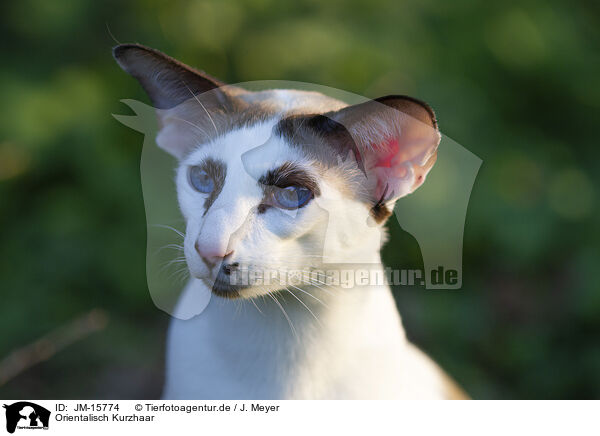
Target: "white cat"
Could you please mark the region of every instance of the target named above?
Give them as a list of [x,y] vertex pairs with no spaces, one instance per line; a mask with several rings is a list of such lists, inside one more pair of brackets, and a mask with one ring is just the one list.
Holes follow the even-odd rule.
[[[209,288],[214,295],[205,311],[190,320],[172,320],[168,341],[165,398],[196,399],[365,399],[388,398],[465,398],[464,393],[430,359],[407,341],[390,289],[386,284],[367,284],[347,289],[321,281],[307,273],[315,269],[339,271],[364,267],[383,272],[380,256],[384,221],[389,217],[397,199],[419,188],[435,161],[440,137],[432,109],[423,102],[404,96],[390,96],[352,106],[318,93],[289,90],[251,92],[222,83],[155,50],[130,43],[113,49],[118,64],[141,83],[156,107],[160,126],[156,143],[179,160],[176,183],[180,209],[186,221],[184,252],[191,277],[176,309],[182,315],[197,296]],[[301,281],[294,285],[278,279],[267,284],[251,274],[263,271],[301,271]],[[232,278],[255,277],[241,284]]]

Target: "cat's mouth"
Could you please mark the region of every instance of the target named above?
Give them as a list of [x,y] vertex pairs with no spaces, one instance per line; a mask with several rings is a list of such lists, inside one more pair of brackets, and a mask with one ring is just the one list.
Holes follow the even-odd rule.
[[209,270],[209,275],[196,275],[211,291],[215,295],[227,299],[250,298],[270,292],[274,290],[270,283],[265,283],[263,277],[264,271],[249,269],[247,265],[241,265],[237,262],[213,265]]
[[236,284],[229,276],[218,273],[216,279],[208,278],[202,279],[207,287],[211,289],[212,293],[223,298],[232,299],[242,298],[242,292],[247,289],[252,287],[248,284]]

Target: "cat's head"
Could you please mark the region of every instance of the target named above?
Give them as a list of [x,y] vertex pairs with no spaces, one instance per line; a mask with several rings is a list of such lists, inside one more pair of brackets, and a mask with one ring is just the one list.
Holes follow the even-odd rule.
[[253,92],[225,84],[152,49],[132,44],[115,47],[114,55],[120,66],[140,82],[157,110],[160,129],[156,139],[159,146],[179,160],[176,182],[179,205],[186,222],[184,253],[190,273],[205,282],[216,294],[230,298],[262,295],[285,287],[278,278],[265,280],[265,275],[286,271],[302,274],[312,268],[329,269],[350,263],[378,262],[384,223],[391,214],[396,201],[419,187],[434,164],[440,136],[432,109],[421,101],[405,96],[388,96],[351,106],[319,93],[293,90],[276,90]]

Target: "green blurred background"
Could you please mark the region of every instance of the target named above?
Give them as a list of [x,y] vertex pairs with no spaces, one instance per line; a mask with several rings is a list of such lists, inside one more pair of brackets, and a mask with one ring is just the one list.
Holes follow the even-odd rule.
[[[314,82],[371,97],[395,93],[409,94],[426,100],[437,110],[441,131],[484,160],[473,190],[465,227],[463,289],[455,292],[402,288],[395,291],[409,336],[448,370],[474,398],[600,398],[600,262],[597,190],[600,152],[596,131],[600,106],[599,4],[591,1],[573,2],[526,0],[518,3],[420,0],[384,1],[157,1],[55,2],[27,0],[0,5],[0,43],[2,47],[0,148],[0,360],[51,332],[60,344],[71,321],[95,308],[96,332],[86,334],[64,349],[46,339],[32,349],[41,362],[0,384],[1,398],[153,398],[161,393],[165,333],[169,317],[152,304],[145,282],[146,228],[139,170],[142,135],[116,122],[110,113],[128,113],[119,100],[127,97],[148,101],[135,81],[120,70],[110,56],[115,40],[148,44],[229,82],[274,79]],[[385,252],[389,266],[423,265],[416,241],[391,220],[392,245],[403,248],[401,256]]]

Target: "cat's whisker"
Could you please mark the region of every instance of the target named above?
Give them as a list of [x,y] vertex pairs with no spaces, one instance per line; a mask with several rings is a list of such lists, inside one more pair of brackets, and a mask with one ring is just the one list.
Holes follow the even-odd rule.
[[309,267],[289,269],[284,267],[283,269],[279,269],[276,271],[281,272],[282,272],[289,275],[290,273],[294,274],[296,273],[309,274],[312,272],[306,268],[311,268]]
[[234,317],[239,317],[242,311],[242,304],[240,300],[238,298],[236,301],[235,299],[235,303],[236,309],[235,307]]
[[179,274],[179,279],[180,283],[181,283],[189,279],[189,272],[186,268],[185,270],[181,270],[183,271]]
[[[327,287],[331,287],[333,289],[338,289],[331,285],[311,277],[311,272],[305,269],[301,270],[296,270],[293,272],[299,272],[303,273],[303,280],[304,283],[309,284],[316,287],[329,294],[329,295],[333,295],[333,293],[325,289],[324,289],[317,285],[317,283],[319,283]],[[286,274],[290,271],[285,270],[281,270],[278,272],[285,272]],[[309,275],[308,276],[308,281],[306,278],[305,274]]]
[[306,120],[306,118],[304,118],[296,128],[292,137],[292,141],[294,140],[298,131],[300,131],[302,126]]
[[172,263],[182,262],[186,261],[186,257],[184,256],[179,256],[173,259],[168,262],[169,264]]
[[180,236],[180,237],[185,238],[185,234],[182,232],[171,226],[162,224],[153,224],[150,226],[155,227],[156,227],[168,229],[173,231]]
[[183,264],[185,263],[187,267],[187,262],[185,258],[186,257],[178,257],[169,261],[164,262],[164,263],[161,268],[161,271],[163,271],[173,265],[178,264]]
[[318,318],[309,307],[288,288],[286,286],[285,290],[293,296],[302,306],[306,308],[306,309],[315,319],[319,325],[321,325],[320,321]]
[[[325,307],[327,308],[328,306],[321,300],[320,299],[309,292],[294,285],[290,284],[289,286],[290,286],[309,296],[317,301]],[[304,282],[304,283],[309,284],[312,286],[312,284]]]
[[312,282],[319,283],[325,286],[333,286],[325,282],[323,282],[315,278],[312,278],[307,270],[307,274],[309,274],[309,280]]
[[206,131],[199,126],[192,122],[188,120],[181,118],[177,117],[173,117],[174,120],[182,121],[192,126],[197,129],[201,132],[203,136],[201,137],[196,137],[199,139],[203,141],[205,141],[209,136]]
[[166,249],[171,249],[179,251],[183,253],[184,249],[185,248],[181,245],[177,244],[172,243],[174,244],[168,244],[164,246],[161,247],[155,251],[155,255]]
[[172,272],[172,273],[166,278],[170,280],[174,277],[176,281],[180,283],[186,279],[189,275],[189,271],[187,267],[188,266],[181,268],[180,268]]
[[[332,292],[323,288],[316,283],[312,281],[309,278],[309,281],[305,281],[305,283],[315,287],[321,290],[329,295],[334,295],[334,292]],[[337,291],[339,289],[331,285],[323,283],[321,283],[325,286]]]
[[290,290],[286,287],[290,286],[305,294],[309,296],[317,301],[325,307],[327,307],[327,305],[322,301],[318,298],[307,291],[296,286],[291,284],[287,284],[287,286],[286,285],[285,283],[281,282],[281,280],[277,279],[281,286],[285,286],[286,290]]
[[200,105],[206,113],[213,126],[215,130],[216,135],[219,136],[219,133],[215,123],[212,117],[209,112],[204,105],[200,100],[196,94],[184,83],[184,84],[194,98]]
[[297,339],[298,335],[296,330],[291,319],[287,313],[284,308],[274,294],[270,292],[269,292],[265,295],[268,295],[274,302],[279,308],[282,312],[289,325],[292,332]]
[[[319,289],[329,295],[334,295],[332,292],[318,285],[320,284],[333,289],[338,289],[331,285],[324,282],[320,281],[315,278],[311,278],[310,271],[305,269],[301,270],[272,269],[279,274],[285,275],[289,275],[290,272],[295,273],[299,272],[302,273],[302,283],[310,285],[315,287]],[[255,271],[255,269],[247,268],[238,268],[236,272],[246,272]],[[326,306],[323,302],[313,295],[309,294],[312,297],[318,300],[318,301]],[[248,265],[261,268],[263,266],[254,264],[250,264]],[[278,280],[280,284],[282,283],[280,279],[276,277],[272,277],[277,280]],[[289,285],[294,287],[304,292],[304,291],[299,288],[297,288],[293,285],[289,284]]]
[[251,297],[253,298],[250,298],[250,301],[261,315],[264,315],[262,311],[260,310],[258,306],[254,300],[255,300],[255,297]]

